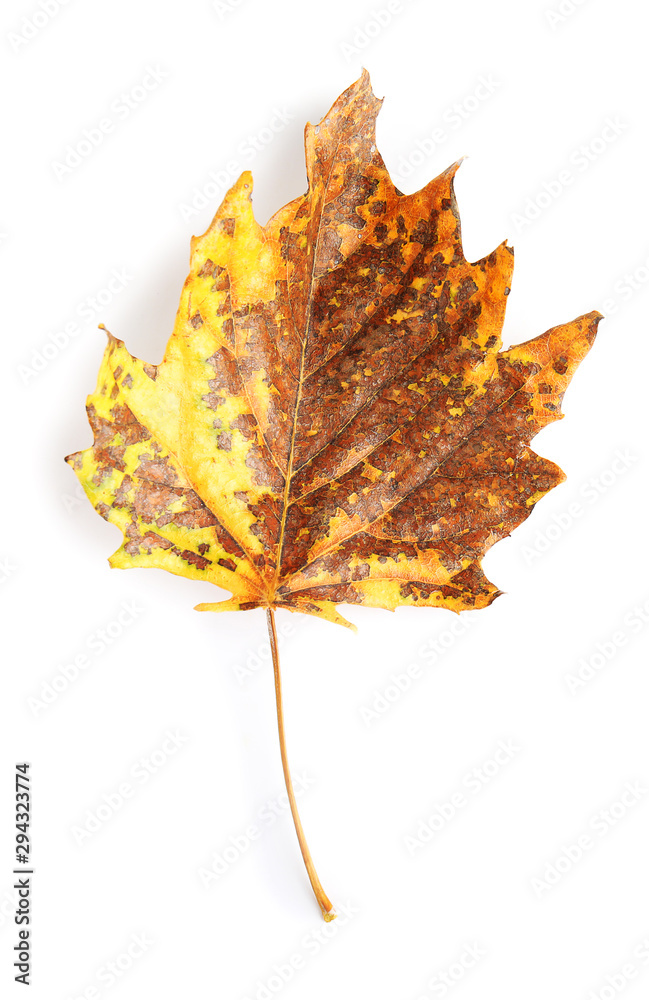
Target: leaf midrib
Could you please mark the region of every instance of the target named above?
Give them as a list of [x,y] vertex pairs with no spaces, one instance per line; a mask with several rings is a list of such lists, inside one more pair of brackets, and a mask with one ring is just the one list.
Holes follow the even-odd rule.
[[[326,196],[342,138],[341,136],[336,144],[326,182],[323,188],[321,207],[319,215],[316,237],[314,241],[308,288],[308,304],[305,319],[297,389],[290,449],[289,453],[282,505],[282,515],[277,550],[277,561],[272,590],[272,598],[274,598],[280,576],[280,570],[286,533],[286,523],[289,507],[289,497],[293,476],[293,464],[300,406],[304,381],[304,370],[306,350],[308,344],[313,312],[314,298],[312,291],[315,279],[315,270],[318,253],[319,242],[326,202]],[[287,275],[287,289],[290,288]]]

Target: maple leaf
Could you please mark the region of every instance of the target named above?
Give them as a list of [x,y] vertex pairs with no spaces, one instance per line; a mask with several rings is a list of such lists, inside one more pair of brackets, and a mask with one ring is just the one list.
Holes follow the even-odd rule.
[[531,451],[529,441],[543,426],[559,418],[563,393],[593,340],[601,314],[594,311],[503,352],[500,337],[513,268],[513,250],[504,243],[475,264],[465,260],[453,184],[457,162],[415,194],[403,195],[393,184],[375,144],[375,120],[380,107],[365,71],[318,125],[305,127],[308,188],[261,227],[252,216],[252,176],[246,171],[228,193],[205,234],[192,240],[190,269],[164,359],[157,367],[138,360],[110,333],[95,392],[87,399],[94,446],[68,457],[98,513],[123,530],[124,542],[109,561],[116,567],[157,567],[231,591],[230,600],[198,605],[199,610],[271,609],[286,608],[348,625],[335,606],[485,608],[499,593],[480,568],[486,550],[528,517],[537,501],[564,478],[560,468]]
[[321,124],[305,128],[308,189],[260,227],[251,209],[252,176],[246,171],[226,196],[206,234],[192,240],[191,267],[164,360],[156,367],[137,360],[111,334],[88,413],[96,437],[92,448],[68,457],[97,511],[124,531],[124,543],[109,561],[114,567],[157,567],[230,590],[232,600],[199,606],[199,610],[231,610],[273,606],[314,614],[345,624],[335,605],[446,607],[457,611],[486,606],[500,593],[479,567],[485,551],[527,517],[538,500],[565,477],[557,467],[527,446],[542,426],[559,418],[562,394],[593,339],[600,314],[593,312],[500,354],[500,335],[513,267],[513,250],[504,243],[473,265],[464,259],[453,181],[457,163],[413,195],[402,195],[393,185],[374,142],[378,107],[366,73],[339,98]]

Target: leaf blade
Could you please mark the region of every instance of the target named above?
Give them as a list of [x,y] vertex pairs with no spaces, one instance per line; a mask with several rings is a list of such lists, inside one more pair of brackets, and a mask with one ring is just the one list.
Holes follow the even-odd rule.
[[592,312],[503,352],[500,336],[513,269],[513,250],[504,243],[475,264],[465,260],[453,183],[457,162],[412,196],[395,188],[375,145],[375,124],[380,105],[364,71],[319,124],[305,130],[308,189],[260,227],[251,209],[252,176],[246,171],[228,193],[205,234],[192,240],[190,268],[163,363],[152,367],[135,359],[111,336],[88,413],[95,430],[94,446],[69,458],[97,510],[123,530],[124,542],[110,561],[115,566],[156,566],[230,590],[232,600],[198,605],[201,611],[280,606],[349,625],[335,608],[341,602],[379,607],[434,606],[458,610],[487,606],[501,592],[485,578],[480,563],[485,552],[526,518],[538,500],[563,479],[560,469],[528,448],[533,435],[561,415],[561,400],[573,373],[591,346],[601,314]]

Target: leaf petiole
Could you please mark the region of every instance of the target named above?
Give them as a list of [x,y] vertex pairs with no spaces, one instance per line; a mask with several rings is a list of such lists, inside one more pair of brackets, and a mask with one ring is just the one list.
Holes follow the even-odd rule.
[[280,748],[284,778],[292,815],[302,855],[311,885],[325,921],[329,922],[336,918],[336,913],[321,884],[315,869],[305,837],[296,804],[288,762],[285,740],[279,659],[276,628],[273,607],[267,607],[267,622],[273,663],[278,726]]

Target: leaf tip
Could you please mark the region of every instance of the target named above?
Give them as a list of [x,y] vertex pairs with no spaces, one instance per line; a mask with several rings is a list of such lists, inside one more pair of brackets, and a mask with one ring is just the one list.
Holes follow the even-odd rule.
[[592,342],[598,330],[599,323],[606,318],[602,313],[597,310],[594,310],[584,316],[584,319],[588,321],[589,329],[588,334],[590,337]]
[[462,155],[445,169],[439,177],[433,178],[429,184],[438,183],[441,178],[447,179],[452,188],[454,179],[461,165],[467,157],[467,155]]
[[252,189],[253,185],[253,176],[251,170],[246,170],[242,172],[235,185],[235,188],[243,187],[245,189]]
[[361,75],[356,84],[359,89],[367,92],[369,97],[373,98],[382,104],[384,98],[378,98],[373,89],[369,72],[366,67],[362,67]]

